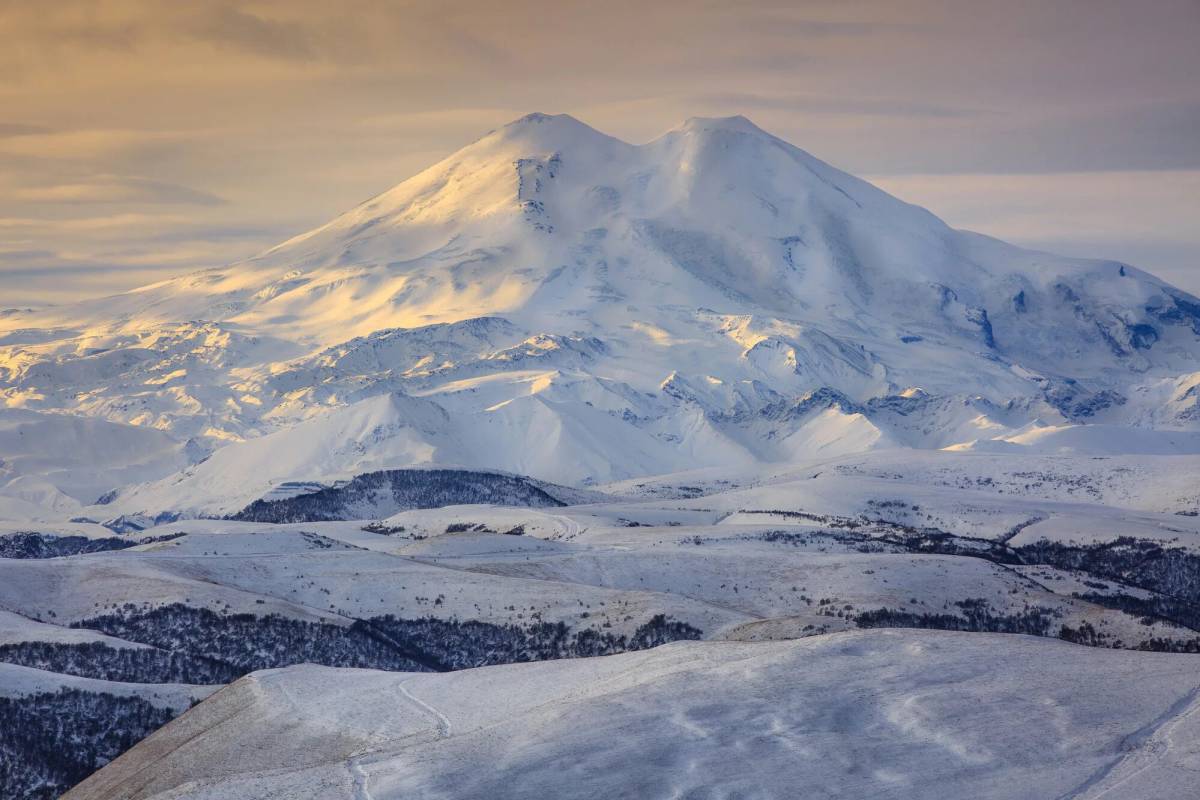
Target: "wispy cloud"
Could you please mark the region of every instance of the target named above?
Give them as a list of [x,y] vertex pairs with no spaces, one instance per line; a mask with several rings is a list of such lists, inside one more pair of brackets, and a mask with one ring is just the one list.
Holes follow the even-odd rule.
[[309,60],[317,57],[318,52],[312,30],[301,24],[266,17],[232,3],[218,3],[206,9],[200,8],[183,20],[180,26],[182,32],[217,45],[258,55],[293,60]]
[[691,93],[683,98],[695,104],[707,107],[738,108],[757,110],[783,111],[799,114],[828,114],[850,116],[885,117],[914,117],[940,119],[963,118],[987,116],[991,111],[975,107],[935,104],[902,100],[894,97],[849,96],[837,97],[809,94],[738,92]]
[[184,146],[204,138],[209,133],[202,130],[183,131],[125,128],[52,129],[42,126],[14,125],[6,135],[0,126],[0,153],[51,159],[90,159],[135,154],[153,149],[159,150],[168,145]]
[[81,204],[113,203],[184,204],[209,206],[225,204],[223,199],[211,193],[184,186],[142,178],[111,175],[102,175],[78,182],[19,188],[12,190],[12,196],[17,200],[34,203],[58,203]]
[[48,127],[23,123],[7,122],[0,122],[0,138],[4,138],[18,136],[26,136],[47,133],[51,131]]
[[117,231],[119,235],[126,235],[129,228],[144,228],[155,225],[178,224],[186,223],[191,217],[180,215],[167,215],[131,212],[117,214],[63,219],[54,219],[42,217],[0,217],[0,229],[34,229],[38,230],[51,229],[66,231]]

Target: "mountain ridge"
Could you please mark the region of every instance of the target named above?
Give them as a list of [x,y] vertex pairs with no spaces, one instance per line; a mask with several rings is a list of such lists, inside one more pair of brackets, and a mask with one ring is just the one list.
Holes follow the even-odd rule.
[[[1200,300],[1122,262],[1055,257],[948,227],[933,215],[823,162],[739,117],[693,118],[644,145],[623,143],[565,115],[531,114],[504,126],[342,215],[243,262],[187,275],[105,299],[0,319],[0,397],[5,405],[155,428],[203,453],[232,447],[223,462],[261,438],[300,426],[318,442],[338,431],[337,413],[384,395],[406,400],[367,414],[378,427],[345,432],[344,461],[321,461],[301,447],[275,477],[293,482],[351,478],[356,456],[377,446],[379,429],[393,431],[410,441],[363,470],[439,463],[498,469],[580,485],[726,463],[786,463],[881,447],[943,448],[1002,439],[1019,442],[1027,425],[1106,425],[1194,429],[1200,422]],[[168,509],[121,507],[128,514]],[[159,480],[184,486],[181,473]]]

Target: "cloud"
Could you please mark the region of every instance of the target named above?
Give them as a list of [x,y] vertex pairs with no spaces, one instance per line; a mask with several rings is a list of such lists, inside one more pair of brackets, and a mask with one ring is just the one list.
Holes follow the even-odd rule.
[[901,198],[930,208],[953,225],[976,229],[986,224],[984,232],[1002,238],[1041,238],[1066,235],[1099,239],[1127,236],[1142,237],[1160,236],[1168,239],[1200,241],[1200,229],[1195,224],[1195,209],[1190,201],[1200,195],[1200,170],[1168,172],[1144,171],[1005,174],[912,175],[874,176],[872,182]]
[[971,107],[914,102],[897,98],[856,96],[833,97],[811,94],[771,94],[748,92],[712,92],[687,95],[683,99],[694,104],[709,107],[736,108],[794,112],[798,114],[826,114],[856,116],[913,117],[940,119],[975,117],[987,115],[987,110]]
[[[20,31],[41,46],[47,46],[56,51],[79,51],[136,52],[165,43],[193,39],[275,57],[304,58],[311,56],[310,33],[303,25],[273,19],[249,9],[250,4],[236,0],[200,0],[190,3],[160,3],[114,0],[98,3],[93,0],[59,0],[52,4],[26,5],[16,2],[0,5],[0,30]],[[296,3],[296,9],[319,8],[319,4]]]
[[206,131],[173,131],[138,129],[55,129],[31,126],[18,126],[12,132],[0,137],[0,153],[20,156],[56,159],[90,159],[138,154],[150,149],[183,144],[203,138]]
[[[49,286],[66,276],[75,277],[88,275],[101,276],[107,273],[132,273],[143,276],[156,271],[146,269],[145,265],[135,265],[119,263],[93,262],[72,262],[70,263],[59,263],[49,266],[43,263],[33,266],[19,266],[11,267],[4,263],[0,263],[0,275],[9,278],[19,278],[30,279]],[[7,257],[8,254],[0,253],[0,256]]]
[[49,259],[55,258],[57,254],[53,251],[47,250],[12,250],[0,249],[0,265],[4,265],[0,269],[4,269],[7,273],[7,265],[14,264],[23,264],[33,262],[43,262]]
[[200,40],[212,42],[220,47],[233,49],[261,56],[302,61],[314,59],[318,55],[312,30],[300,24],[270,19],[238,7],[232,3],[222,3],[203,11],[180,26],[186,33]]
[[24,136],[47,133],[51,130],[44,126],[34,125],[19,123],[12,123],[0,122],[0,138],[4,138],[16,136]]
[[[288,238],[297,232],[292,228],[286,227],[216,224],[197,219],[194,214],[152,214],[136,212],[128,212],[108,215],[64,218],[26,217],[0,217],[0,236],[14,232],[19,236],[87,238],[91,241],[114,241],[167,243],[204,241],[217,242],[244,240],[271,242]],[[0,239],[0,248],[5,241]]]
[[32,217],[0,217],[0,229],[24,229],[101,232],[106,231],[117,231],[119,235],[128,235],[127,230],[133,227],[145,229],[150,226],[157,225],[185,223],[192,218],[181,215],[159,215],[135,212],[99,216],[64,219],[56,219]]
[[478,107],[460,107],[373,114],[354,121],[359,126],[369,128],[413,130],[424,133],[441,134],[449,128],[467,128],[482,133],[479,128],[483,120],[501,120],[507,122],[520,118],[529,111],[512,107],[488,106]]
[[108,50],[131,50],[144,32],[130,6],[120,3],[89,3],[82,0],[62,0],[52,4],[30,4],[19,2],[0,3],[0,31],[24,33],[36,41],[24,40],[39,47],[48,40],[55,50],[84,47]]
[[13,189],[10,194],[15,199],[26,202],[76,204],[99,203],[126,203],[181,204],[208,206],[223,205],[226,201],[213,194],[185,186],[142,178],[110,175],[101,175],[84,181]]
[[1034,115],[1008,111],[990,114],[985,118],[969,119],[959,128],[938,130],[940,151],[922,153],[918,145],[909,145],[911,154],[908,169],[946,173],[1063,173],[1160,170],[1191,170],[1200,167],[1200,103],[1173,101],[1111,106],[1106,104],[1050,110]]
[[123,289],[146,284],[169,277],[179,272],[179,266],[175,265],[169,270],[151,269],[120,263],[74,261],[25,266],[8,267],[0,259],[0,280],[6,287],[0,295],[0,310],[71,302],[91,297],[110,295]]

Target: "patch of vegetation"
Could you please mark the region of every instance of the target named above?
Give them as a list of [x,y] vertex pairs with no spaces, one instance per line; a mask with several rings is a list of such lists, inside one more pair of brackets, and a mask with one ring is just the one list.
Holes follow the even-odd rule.
[[237,668],[226,662],[206,656],[148,648],[115,647],[103,642],[68,643],[50,642],[22,642],[0,645],[0,661],[68,675],[103,680],[136,683],[163,683],[218,684],[230,682],[242,674]]
[[138,545],[172,540],[181,537],[183,533],[138,539],[121,537],[90,538],[82,536],[65,536],[49,535],[36,532],[16,532],[0,537],[0,558],[21,559],[44,559],[125,549]]
[[175,710],[158,707],[141,698],[69,689],[17,697],[0,697],[0,797],[24,800],[53,800],[176,716]]
[[1167,547],[1157,542],[1120,537],[1111,541],[1088,545],[1064,544],[1045,540],[1015,549],[1025,563],[1048,565],[1067,570],[1077,570],[1132,586],[1145,589],[1192,604],[1200,603],[1200,556],[1180,547]]
[[98,630],[115,637],[225,664],[237,676],[253,671],[307,662],[329,666],[409,671],[438,671],[439,664],[429,661],[418,651],[409,652],[374,634],[369,628],[293,619],[274,614],[259,616],[247,613],[222,614],[177,603],[146,610],[128,605],[121,610],[77,622],[72,626]]
[[400,525],[394,526],[388,526],[381,522],[371,522],[361,527],[362,531],[384,535],[393,535],[407,532],[405,526]]
[[864,628],[917,628],[960,631],[1012,633],[1048,636],[1058,616],[1042,608],[1027,608],[1016,614],[996,613],[984,598],[972,598],[954,603],[959,609],[959,614],[931,614],[885,608],[863,612],[853,618],[858,626]]
[[498,664],[605,655],[650,648],[673,641],[699,639],[702,633],[699,629],[659,614],[637,628],[630,637],[589,628],[571,631],[564,623],[541,622],[529,626],[499,625],[475,621],[442,620],[430,617],[422,619],[400,619],[392,616],[374,617],[366,623],[392,640],[418,648],[430,659],[435,659],[443,669],[452,670]]
[[[278,615],[224,614],[177,604],[146,610],[131,606],[74,624],[160,649],[157,656],[114,655],[109,647],[63,649],[50,646],[12,650],[13,658],[23,658],[28,665],[40,658],[47,664],[69,664],[74,673],[91,677],[128,668],[130,674],[185,675],[203,680],[177,680],[203,683],[226,682],[250,671],[307,662],[332,666],[407,671],[444,671],[495,664],[602,655],[649,648],[672,641],[701,638],[701,630],[659,614],[646,621],[627,636],[591,628],[571,629],[561,622],[541,622],[522,626],[429,617],[409,619],[388,615],[356,620],[348,626],[292,619]],[[208,676],[224,676],[215,682]]]
[[465,504],[489,504],[524,507],[558,507],[566,505],[529,478],[477,471],[437,469],[381,470],[359,475],[343,485],[276,500],[257,500],[229,519],[275,523],[290,523],[347,520],[386,516],[403,510],[436,508]]

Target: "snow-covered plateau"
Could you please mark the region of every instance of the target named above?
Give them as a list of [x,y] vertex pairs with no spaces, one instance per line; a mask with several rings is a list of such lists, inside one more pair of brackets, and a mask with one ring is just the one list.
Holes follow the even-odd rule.
[[338,218],[248,260],[73,306],[0,310],[0,797],[122,799],[629,797],[746,798],[1193,798],[1200,789],[1200,300],[1126,263],[1055,257],[956,229],[738,118],[691,120],[646,145],[629,145],[565,116],[529,114]]

